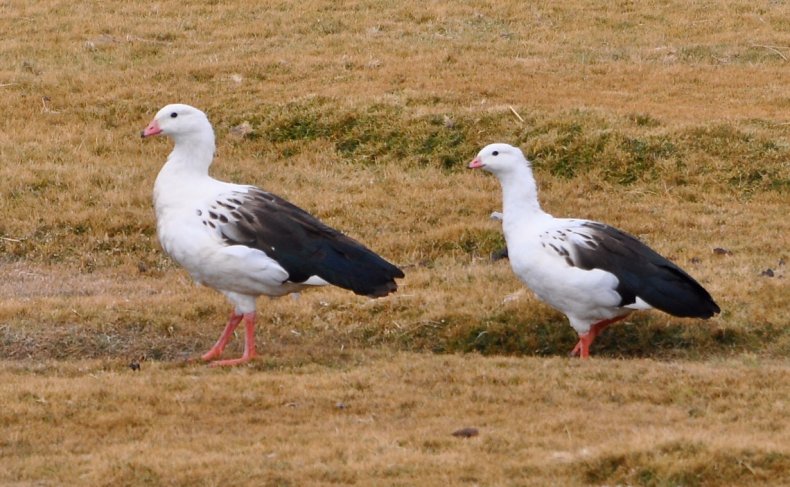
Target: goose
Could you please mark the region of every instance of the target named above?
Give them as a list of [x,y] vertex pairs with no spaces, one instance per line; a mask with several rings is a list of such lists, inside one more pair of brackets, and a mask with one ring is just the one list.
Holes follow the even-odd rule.
[[[357,241],[326,225],[302,209],[274,194],[254,186],[229,183],[212,178],[209,174],[215,151],[215,134],[205,112],[186,104],[170,104],[161,109],[141,134],[142,138],[164,135],[172,139],[174,147],[156,178],[153,193],[158,239],[165,253],[184,268],[198,284],[206,285],[222,293],[234,306],[219,340],[200,358],[216,366],[231,366],[247,363],[257,355],[255,345],[256,300],[260,296],[278,297],[310,287],[332,284],[364,296],[383,297],[397,290],[396,278],[405,277],[401,270]],[[235,329],[243,321],[245,325],[245,345],[241,358],[219,360]]]
[[679,317],[710,318],[721,311],[708,292],[697,281],[675,264],[657,253],[632,235],[603,223],[582,219],[556,218],[542,210],[538,201],[537,188],[530,163],[519,148],[503,143],[496,143],[485,146],[467,166],[471,169],[481,169],[495,175],[500,182],[503,200],[502,225],[512,272],[540,299],[565,315],[580,338],[570,355],[589,358],[590,347],[598,335],[608,326],[625,318],[634,311],[654,308]]

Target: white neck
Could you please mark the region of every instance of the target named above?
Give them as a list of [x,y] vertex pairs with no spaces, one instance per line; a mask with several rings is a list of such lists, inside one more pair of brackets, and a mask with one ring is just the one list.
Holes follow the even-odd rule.
[[180,134],[174,138],[175,145],[166,162],[160,171],[156,179],[153,192],[155,209],[160,222],[163,215],[170,209],[178,209],[182,207],[184,202],[193,196],[196,191],[200,191],[203,186],[211,181],[208,171],[213,159],[215,147],[213,130],[209,127],[207,131],[194,134]]
[[507,219],[519,216],[533,218],[547,215],[540,207],[537,195],[537,186],[530,167],[526,164],[520,164],[510,168],[505,172],[497,174],[502,188],[503,198],[503,210],[504,218]]
[[213,130],[210,130],[192,134],[181,134],[174,138],[175,145],[159,175],[171,175],[181,178],[185,177],[206,176],[213,159],[215,151],[215,142]]

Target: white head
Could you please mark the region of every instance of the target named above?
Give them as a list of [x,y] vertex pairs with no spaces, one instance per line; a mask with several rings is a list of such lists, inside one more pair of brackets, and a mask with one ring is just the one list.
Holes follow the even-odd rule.
[[480,168],[499,176],[513,171],[521,167],[529,169],[530,167],[529,163],[519,148],[503,143],[495,143],[486,146],[482,149],[468,167],[472,169]]
[[214,137],[213,130],[205,114],[201,111],[191,106],[183,104],[170,104],[161,109],[147,127],[141,133],[142,138],[163,134],[172,138],[177,144],[180,140],[197,138],[204,139],[210,139],[212,144]]

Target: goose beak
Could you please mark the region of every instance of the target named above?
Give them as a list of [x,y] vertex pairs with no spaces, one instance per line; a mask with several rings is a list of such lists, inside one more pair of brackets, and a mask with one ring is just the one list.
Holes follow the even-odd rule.
[[141,133],[141,137],[144,138],[157,135],[163,132],[155,118]]
[[468,168],[473,169],[481,168],[485,165],[484,164],[480,158],[476,157],[474,160],[469,163]]

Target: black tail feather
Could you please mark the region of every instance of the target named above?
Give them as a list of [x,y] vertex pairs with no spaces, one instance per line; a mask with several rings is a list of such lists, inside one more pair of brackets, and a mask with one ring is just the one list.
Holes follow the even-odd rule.
[[324,243],[319,260],[321,265],[316,266],[317,275],[330,283],[352,291],[357,294],[374,297],[383,297],[397,290],[396,278],[404,278],[404,273],[400,269],[352,239],[346,238],[329,240]]
[[673,264],[658,266],[659,271],[653,274],[647,281],[643,281],[638,287],[638,296],[652,306],[660,310],[679,317],[709,318],[720,312],[720,308],[706,289],[681,269]]

